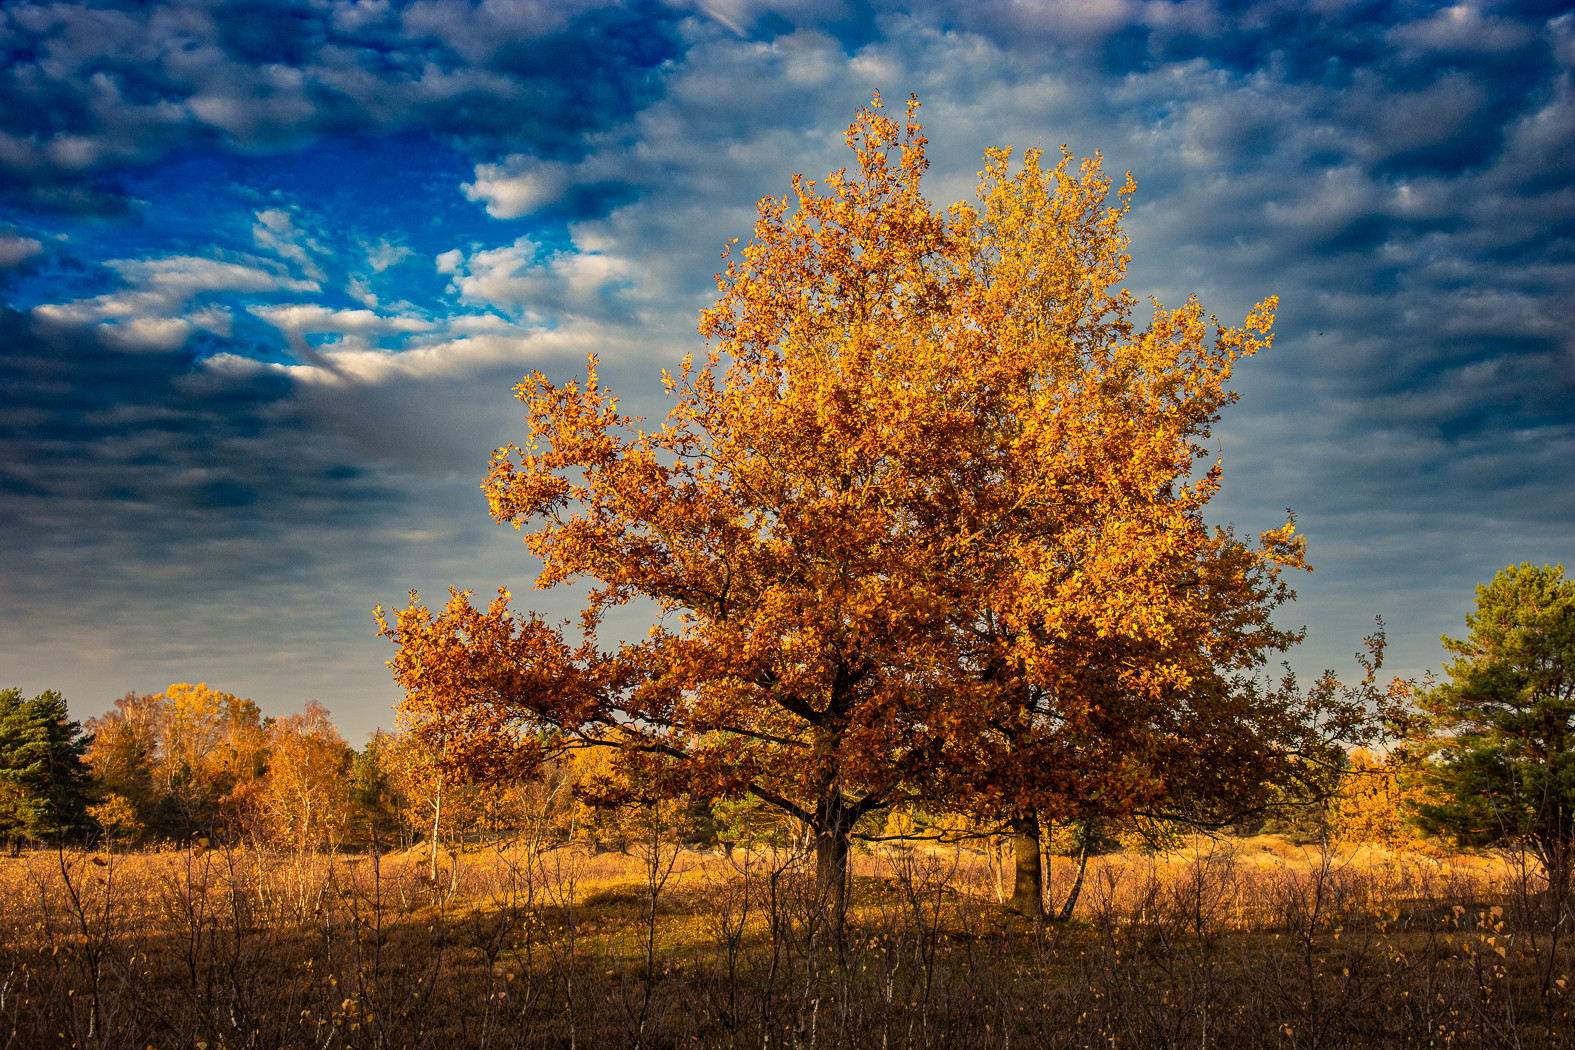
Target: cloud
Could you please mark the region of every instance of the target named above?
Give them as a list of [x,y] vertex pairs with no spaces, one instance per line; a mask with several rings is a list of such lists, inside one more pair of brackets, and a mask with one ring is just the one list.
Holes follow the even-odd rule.
[[[170,355],[121,354],[95,326],[37,331],[28,315],[0,307],[0,384],[7,406],[0,423],[0,561],[5,567],[0,609],[10,623],[5,654],[14,680],[39,675],[68,692],[75,714],[91,714],[128,688],[153,691],[172,681],[207,678],[258,698],[274,714],[315,696],[327,701],[356,735],[381,721],[394,692],[377,670],[386,645],[371,634],[370,608],[400,601],[410,585],[435,593],[478,572],[530,586],[500,555],[519,541],[490,531],[478,482],[490,450],[507,439],[515,417],[508,384],[519,377],[517,359],[503,352],[458,378],[440,368],[371,384],[299,385],[291,374],[236,354],[237,369]],[[490,571],[474,560],[487,548],[498,552]],[[358,714],[351,698],[364,701],[369,691],[380,699]],[[355,328],[358,319],[340,316],[325,322]],[[587,343],[563,349],[583,356]]]
[[156,3],[13,5],[0,11],[0,192],[32,204],[61,209],[112,210],[127,204],[113,181],[99,177],[119,165],[150,163],[172,149],[215,142],[243,150],[274,151],[297,148],[324,134],[430,128],[463,138],[572,151],[581,134],[616,122],[651,99],[659,65],[678,54],[677,17],[654,5],[501,2],[337,3],[166,0]]
[[387,238],[380,238],[374,243],[363,242],[362,246],[366,255],[367,263],[375,273],[381,273],[413,257],[415,253],[407,245],[391,243]]
[[285,306],[255,306],[250,311],[282,330],[295,333],[330,333],[362,339],[383,335],[430,331],[437,326],[432,321],[416,317],[380,315],[370,310],[333,310],[322,306],[297,304]]
[[1476,4],[1461,3],[1449,7],[1441,8],[1425,19],[1396,26],[1389,33],[1389,38],[1401,47],[1418,52],[1507,54],[1516,51],[1534,39],[1535,31],[1526,25],[1509,19],[1485,16]]
[[317,281],[294,279],[255,264],[189,256],[170,256],[161,258],[108,260],[105,265],[118,274],[127,288],[72,302],[38,305],[31,310],[34,320],[49,328],[96,327],[107,344],[123,350],[169,351],[181,347],[193,332],[201,330],[226,335],[230,316],[224,307],[210,306],[191,310],[198,301],[218,293],[304,292],[318,290]]
[[[1390,615],[1397,669],[1421,669],[1479,581],[1509,560],[1558,560],[1575,513],[1575,340],[1566,321],[1575,293],[1567,247],[1575,233],[1575,19],[1492,5],[1402,6],[973,0],[864,4],[722,0],[676,4],[356,2],[236,6],[182,1],[140,5],[12,5],[0,10],[0,202],[10,207],[0,244],[7,293],[32,309],[6,314],[7,428],[0,433],[9,564],[30,566],[16,594],[43,597],[52,570],[84,623],[142,595],[240,665],[204,623],[275,637],[291,659],[327,659],[308,637],[214,599],[238,566],[254,576],[246,598],[297,609],[328,637],[338,590],[360,632],[371,579],[426,588],[530,575],[489,540],[476,477],[492,447],[520,433],[508,388],[526,368],[566,378],[593,352],[633,411],[662,412],[655,370],[696,346],[695,312],[713,299],[721,246],[751,229],[757,200],[849,163],[841,130],[877,89],[894,111],[915,90],[932,145],[928,193],[940,204],[971,195],[985,147],[1102,149],[1109,172],[1136,175],[1131,286],[1173,304],[1195,291],[1228,322],[1269,293],[1281,295],[1278,345],[1237,371],[1241,399],[1216,431],[1227,483],[1213,516],[1254,531],[1296,506],[1318,565],[1290,619],[1316,625],[1309,664],[1341,661],[1377,611]],[[162,644],[120,617],[104,654]],[[67,213],[115,207],[125,216],[90,228]],[[202,223],[171,224],[169,201],[191,200]],[[245,190],[232,199],[194,193],[230,180]],[[114,566],[98,598],[92,571]]]
[[516,155],[499,164],[481,164],[476,167],[476,180],[461,186],[467,198],[473,201],[484,201],[488,214],[501,219],[520,218],[558,201],[570,185],[574,172],[568,165],[544,161],[528,156]]
[[[314,304],[293,304],[276,306],[254,305],[248,311],[282,332],[298,364],[278,367],[303,379],[347,379],[353,373],[364,379],[374,378],[364,367],[347,371],[350,361],[390,356],[392,351],[403,347],[405,338],[413,333],[429,332],[438,327],[435,322],[421,317],[380,314],[368,309],[337,310]],[[235,369],[238,363],[234,355],[228,354],[216,366],[222,371]],[[313,344],[306,338],[312,335],[329,337],[326,342]],[[384,348],[382,341],[392,338],[394,345]]]
[[326,250],[320,243],[297,228],[290,212],[279,208],[271,208],[256,212],[257,221],[253,228],[253,239],[258,248],[275,254],[294,263],[309,280],[320,283],[327,277],[315,257],[326,254]]
[[42,253],[42,244],[36,238],[17,236],[0,232],[0,269],[15,268]]
[[527,236],[502,247],[463,254],[455,250],[437,257],[437,272],[453,274],[452,286],[462,302],[499,308],[535,323],[620,313],[614,303],[619,293],[637,283],[637,270],[631,260],[612,251],[612,244],[580,237],[572,250],[548,251]]

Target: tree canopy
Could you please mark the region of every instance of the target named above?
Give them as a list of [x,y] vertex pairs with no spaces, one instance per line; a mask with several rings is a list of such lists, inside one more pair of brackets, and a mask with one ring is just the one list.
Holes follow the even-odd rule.
[[[1194,299],[1136,323],[1137,300],[1124,288],[1129,180],[1114,199],[1098,158],[1043,167],[1041,153],[989,152],[975,202],[938,210],[920,193],[927,145],[912,101],[901,124],[874,102],[847,130],[856,165],[761,202],[751,243],[726,251],[718,301],[699,320],[709,349],[664,378],[673,408],[659,427],[622,413],[591,360],[584,381],[558,385],[536,372],[516,389],[527,410],[528,439],[496,453],[486,487],[495,518],[513,524],[545,566],[536,586],[591,582],[578,643],[535,615],[516,616],[505,590],[484,610],[460,592],[436,612],[416,601],[379,625],[398,647],[392,665],[412,731],[441,741],[454,764],[484,775],[564,746],[615,746],[647,785],[710,797],[749,794],[800,818],[815,834],[822,887],[839,894],[849,832],[864,813],[913,799],[949,796],[982,812],[1012,814],[1092,806],[1120,813],[1184,790],[1198,797],[1257,789],[1273,764],[1306,743],[1311,707],[1246,681],[1269,653],[1297,640],[1268,621],[1288,593],[1280,574],[1302,566],[1302,540],[1290,521],[1247,543],[1201,517],[1221,478],[1202,443],[1225,405],[1234,363],[1268,345],[1275,301],[1259,303],[1238,327],[1219,327]],[[596,631],[611,608],[650,599],[661,611],[645,639],[601,647]]]

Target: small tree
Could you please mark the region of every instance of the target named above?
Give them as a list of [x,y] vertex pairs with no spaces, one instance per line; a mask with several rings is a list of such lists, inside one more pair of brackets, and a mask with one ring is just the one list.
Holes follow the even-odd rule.
[[1490,582],[1477,588],[1476,611],[1465,618],[1470,634],[1464,639],[1442,638],[1445,649],[1458,657],[1445,668],[1449,681],[1421,694],[1420,704],[1431,717],[1433,735],[1427,742],[1434,759],[1440,801],[1420,806],[1420,823],[1427,831],[1449,835],[1466,844],[1522,843],[1530,848],[1542,866],[1556,900],[1562,900],[1570,890],[1575,826],[1575,582],[1565,579],[1563,565],[1539,567],[1524,563],[1501,570]]
[[[105,801],[117,797],[132,810],[131,820],[120,804],[112,807],[115,816],[112,824],[128,837],[141,833],[157,811],[160,799],[154,762],[158,744],[157,719],[159,697],[129,692],[116,700],[114,709],[99,717],[87,719],[83,728],[92,735],[93,741],[86,755],[95,783],[95,793]],[[104,820],[95,816],[108,831]],[[135,827],[135,833],[124,830]]]
[[1382,754],[1359,747],[1351,755],[1350,768],[1342,779],[1341,792],[1331,807],[1330,830],[1337,839],[1350,842],[1375,844],[1394,850],[1411,848],[1419,845],[1419,831],[1414,820],[1420,808],[1430,800],[1416,759],[1404,748]]
[[349,773],[353,755],[337,731],[326,708],[319,701],[309,701],[303,713],[282,718],[271,727],[267,785],[261,801],[270,837],[277,845],[305,852],[327,848],[341,836],[350,805]]
[[133,802],[124,796],[113,793],[107,795],[98,803],[87,808],[87,814],[100,827],[107,842],[129,842],[143,833],[145,825],[141,819]]
[[347,841],[359,847],[371,848],[380,851],[395,845],[406,846],[409,838],[398,811],[398,797],[390,762],[391,737],[380,729],[362,751],[354,755],[349,778],[349,793],[351,804]]

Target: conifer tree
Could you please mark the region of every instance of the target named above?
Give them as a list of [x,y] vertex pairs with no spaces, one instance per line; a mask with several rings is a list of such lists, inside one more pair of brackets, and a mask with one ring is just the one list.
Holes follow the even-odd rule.
[[1433,735],[1429,743],[1443,800],[1420,807],[1423,829],[1469,844],[1525,843],[1541,862],[1557,900],[1570,891],[1575,830],[1575,582],[1565,578],[1563,565],[1539,567],[1524,563],[1507,567],[1477,589],[1476,610],[1465,617],[1469,632],[1464,639],[1442,638],[1445,649],[1457,657],[1445,669],[1449,680],[1420,696],[1421,707],[1431,716]]
[[90,825],[86,813],[91,777],[83,758],[92,738],[82,735],[80,724],[69,719],[66,701],[58,691],[48,690],[28,700],[15,688],[0,690],[0,835],[9,839],[14,854],[24,839],[43,839],[87,831]]

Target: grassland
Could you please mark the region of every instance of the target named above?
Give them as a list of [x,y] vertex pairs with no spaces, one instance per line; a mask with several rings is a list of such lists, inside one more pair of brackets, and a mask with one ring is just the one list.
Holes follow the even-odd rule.
[[[1072,922],[1034,927],[999,906],[999,870],[983,855],[957,849],[893,849],[855,858],[851,913],[840,930],[813,894],[802,857],[770,851],[696,852],[657,842],[624,854],[590,854],[575,846],[475,845],[432,864],[427,856],[282,855],[216,847],[132,853],[40,850],[0,861],[0,1046],[9,1047],[614,1047],[1549,1047],[1575,1044],[1569,914],[1537,893],[1535,873],[1499,858],[1423,856],[1296,846],[1276,837],[1194,841],[1174,856],[1119,854],[1093,860]],[[1053,872],[1053,893],[1070,879],[1064,863]]]

